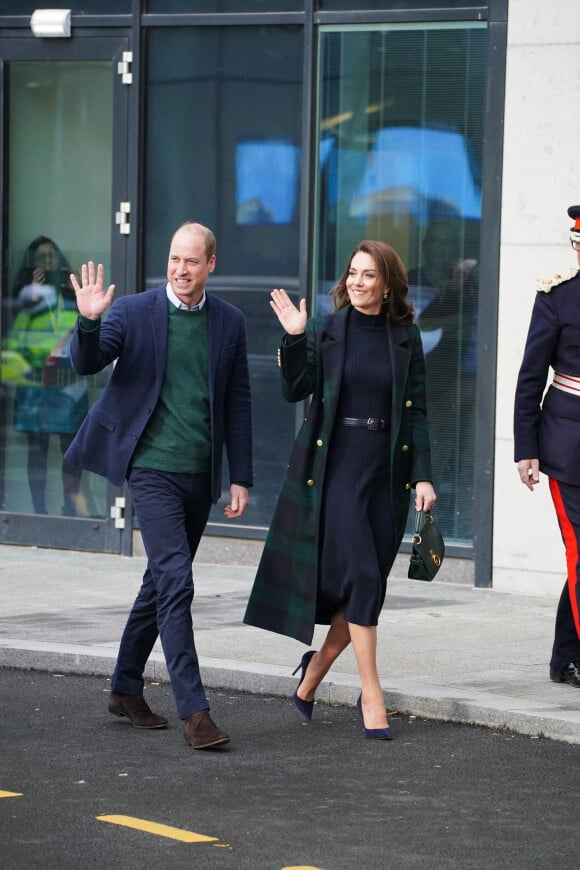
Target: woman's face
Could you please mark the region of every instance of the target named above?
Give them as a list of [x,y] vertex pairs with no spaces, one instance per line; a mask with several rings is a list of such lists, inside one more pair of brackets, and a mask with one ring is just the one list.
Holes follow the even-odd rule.
[[57,263],[55,248],[48,242],[39,245],[34,254],[34,268],[40,269],[44,272],[52,271],[56,269]]
[[351,261],[346,281],[346,287],[351,304],[360,312],[369,315],[375,315],[381,313],[385,293],[388,289],[380,276],[374,260],[369,254],[359,251],[354,256]]

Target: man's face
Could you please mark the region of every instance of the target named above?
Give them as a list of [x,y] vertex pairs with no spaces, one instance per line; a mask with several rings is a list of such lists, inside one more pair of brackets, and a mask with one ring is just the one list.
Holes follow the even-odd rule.
[[571,238],[572,244],[572,246],[576,254],[577,260],[579,266],[580,268],[580,241],[578,241],[574,238]]
[[215,268],[215,256],[207,259],[204,236],[196,230],[189,227],[182,227],[174,236],[170,247],[167,270],[167,278],[176,296],[190,308],[198,304],[202,297],[208,276]]

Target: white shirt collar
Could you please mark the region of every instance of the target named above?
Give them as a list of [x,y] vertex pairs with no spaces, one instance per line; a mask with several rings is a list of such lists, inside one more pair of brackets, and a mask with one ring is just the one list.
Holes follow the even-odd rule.
[[205,287],[204,289],[202,297],[199,303],[193,307],[191,309],[177,297],[172,288],[169,282],[166,283],[166,292],[168,300],[177,308],[181,310],[193,311],[200,311],[204,306],[206,302],[206,298]]

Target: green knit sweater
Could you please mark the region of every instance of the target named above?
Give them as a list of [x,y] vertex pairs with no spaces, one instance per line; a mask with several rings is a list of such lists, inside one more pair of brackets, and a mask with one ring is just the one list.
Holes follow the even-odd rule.
[[132,465],[165,471],[195,473],[208,472],[211,468],[211,433],[208,376],[208,326],[207,305],[199,311],[190,311],[179,309],[169,302],[167,362],[161,392],[156,406],[134,452]]

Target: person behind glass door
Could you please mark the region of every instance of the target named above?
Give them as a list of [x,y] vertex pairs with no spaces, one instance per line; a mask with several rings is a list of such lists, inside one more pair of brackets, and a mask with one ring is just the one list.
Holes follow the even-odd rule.
[[[470,503],[473,497],[472,461],[464,461],[458,485],[455,475],[458,454],[470,450],[473,443],[473,420],[475,404],[476,346],[476,326],[478,283],[477,260],[463,258],[459,221],[446,218],[431,218],[423,237],[421,266],[409,271],[409,294],[416,306],[417,318],[424,340],[429,400],[429,414],[434,472],[439,494],[439,518],[447,528],[462,537],[470,535]],[[455,524],[456,507],[460,513]]]
[[116,360],[110,379],[86,418],[66,457],[120,486],[127,479],[148,560],[141,588],[128,617],[119,650],[108,702],[109,713],[127,717],[136,728],[167,728],[167,719],[151,711],[143,696],[143,670],[159,635],[186,741],[195,749],[207,749],[228,743],[230,737],[213,722],[201,677],[192,628],[191,606],[194,593],[192,565],[211,507],[221,496],[222,457],[225,446],[230,474],[230,501],[223,511],[229,520],[241,517],[249,504],[248,489],[252,484],[252,444],[251,401],[244,315],[235,307],[204,289],[217,260],[215,235],[201,224],[188,222],[177,229],[170,242],[166,283],[156,289],[116,299],[106,319],[100,319],[112,302],[114,284],[104,293],[102,265],[83,264],[81,286],[72,276],[80,316],[70,345],[73,364],[79,373],[94,374]]
[[380,241],[362,241],[350,256],[343,275],[333,289],[334,313],[308,319],[304,298],[297,309],[283,289],[273,289],[270,303],[285,333],[279,352],[283,397],[297,403],[311,397],[307,418],[297,436],[243,622],[311,644],[315,623],[331,626],[319,651],[308,650],[302,658],[300,682],[292,700],[306,719],[311,719],[315,690],[339,655],[352,642],[361,681],[361,695],[357,703],[366,738],[392,739],[376,663],[377,626],[386,591],[387,578],[402,540],[408,514],[411,487],[415,487],[415,508],[428,511],[435,503],[426,412],[425,369],[421,340],[407,296],[407,277],[402,261],[390,246]]
[[75,295],[70,279],[71,267],[57,244],[51,239],[43,235],[36,238],[29,244],[15,282],[14,294],[17,313],[4,345],[6,349],[19,352],[30,366],[31,385],[14,387],[14,430],[26,433],[28,449],[27,468],[29,486],[35,514],[48,514],[46,500],[48,457],[51,433],[58,435],[60,450],[63,457],[61,467],[63,494],[62,515],[74,516],[87,510],[80,499],[81,468],[63,458],[88,408],[88,394],[86,386],[75,374],[68,358],[68,338],[77,318]]
[[[539,471],[548,476],[549,487],[566,552],[567,578],[560,597],[556,615],[554,641],[549,668],[550,679],[580,689],[580,349],[580,268],[572,268],[550,278],[539,281],[524,352],[516,387],[514,417],[514,455],[520,480],[531,492],[540,481]],[[570,230],[570,240],[580,267],[580,204],[568,208],[568,215],[575,221]],[[545,393],[550,367],[553,371],[553,380]]]

